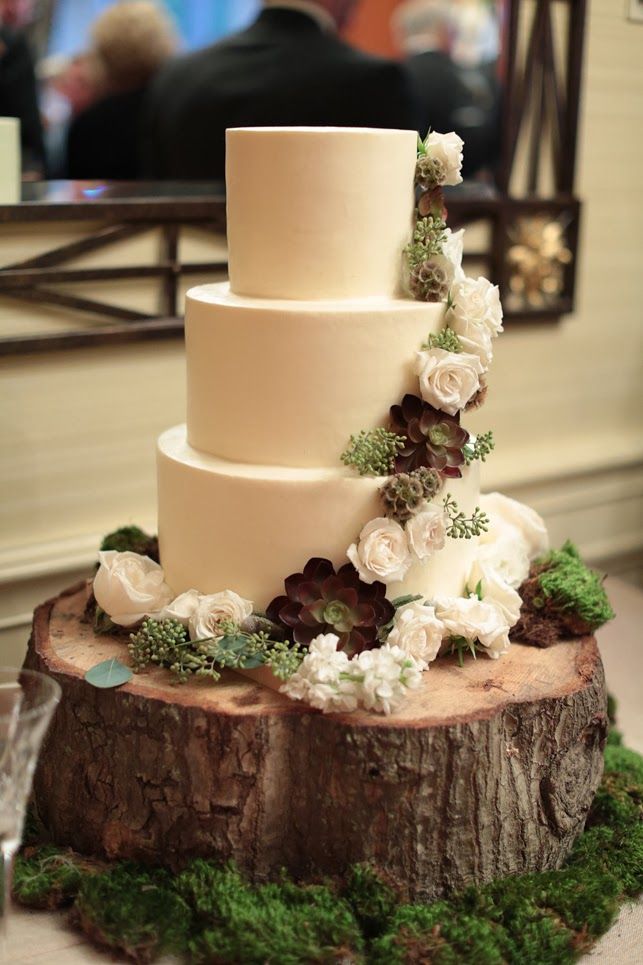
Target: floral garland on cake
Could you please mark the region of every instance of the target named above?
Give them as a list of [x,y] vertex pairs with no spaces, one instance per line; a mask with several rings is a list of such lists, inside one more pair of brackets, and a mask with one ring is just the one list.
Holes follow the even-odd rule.
[[[487,390],[486,377],[493,355],[493,341],[503,329],[499,290],[486,279],[466,277],[462,268],[464,229],[454,233],[447,227],[442,186],[460,184],[463,141],[455,134],[430,133],[418,143],[415,183],[417,204],[412,239],[405,251],[405,283],[411,297],[424,302],[446,302],[443,327],[418,347],[413,364],[420,394],[409,394],[391,407],[389,425],[354,434],[340,460],[362,475],[383,476],[380,497],[383,514],[366,522],[346,551],[347,562],[337,568],[328,559],[314,558],[284,580],[284,593],[271,601],[265,614],[255,613],[254,604],[230,589],[207,595],[192,588],[176,597],[165,581],[156,543],[134,528],[118,531],[104,541],[93,586],[98,631],[129,630],[129,655],[137,673],[152,665],[166,666],[182,682],[194,675],[217,681],[223,668],[251,670],[265,665],[282,681],[281,692],[326,712],[349,712],[359,708],[388,714],[399,710],[431,662],[442,652],[456,652],[461,665],[465,654],[483,652],[495,660],[508,651],[511,629],[519,623],[538,643],[544,636],[540,611],[533,620],[524,611],[519,587],[529,586],[529,600],[540,600],[538,580],[551,563],[541,563],[549,543],[544,523],[534,510],[496,492],[484,497],[468,517],[450,494],[440,495],[447,479],[457,479],[473,460],[484,460],[494,446],[491,431],[473,438],[460,424],[460,413],[483,403]],[[479,539],[463,596],[426,598],[416,594],[387,599],[387,585],[403,581],[413,564],[428,561],[451,539]],[[592,585],[602,623],[611,613],[598,585]]]

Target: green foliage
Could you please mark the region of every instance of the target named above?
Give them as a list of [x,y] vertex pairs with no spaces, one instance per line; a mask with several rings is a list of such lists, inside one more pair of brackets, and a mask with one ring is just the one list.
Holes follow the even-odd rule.
[[442,254],[446,233],[446,222],[441,218],[431,215],[418,218],[414,230],[412,242],[406,247],[405,251],[410,270],[435,257]]
[[495,445],[492,430],[475,437],[474,441],[468,443],[463,447],[463,451],[465,464],[469,465],[472,461],[477,460],[486,461],[486,457],[494,449]]
[[424,350],[430,350],[434,348],[442,349],[449,352],[459,353],[463,350],[459,339],[457,335],[452,329],[446,327],[437,333],[429,335],[426,341],[421,347]]
[[488,530],[489,520],[486,514],[477,506],[469,518],[460,510],[456,501],[450,494],[444,498],[443,503],[448,519],[446,531],[446,536],[456,539],[463,538],[468,539]]
[[221,668],[242,669],[253,669],[267,664],[279,678],[286,679],[295,671],[303,658],[299,646],[272,639],[266,630],[260,629],[255,632],[246,632],[235,624],[221,624],[222,636],[190,641],[186,627],[177,620],[169,619],[158,621],[147,617],[136,633],[130,634],[129,654],[135,671],[139,672],[152,664],[168,668],[180,683],[184,683],[192,676],[206,678],[214,682],[220,679]]
[[382,476],[392,472],[396,455],[404,447],[405,438],[383,428],[379,427],[368,431],[362,430],[357,436],[351,435],[348,448],[340,457],[343,463],[354,467],[360,475]]
[[109,689],[120,686],[129,681],[132,677],[132,671],[115,658],[111,658],[100,662],[91,667],[85,674],[84,679],[93,686],[102,689]]
[[554,550],[538,562],[542,569],[538,576],[538,582],[543,599],[543,605],[550,605],[559,610],[575,612],[593,631],[612,618],[614,614],[602,584],[602,580],[598,573],[588,568],[583,562],[576,547],[568,540],[560,550]]
[[322,884],[297,885],[285,877],[268,885],[250,886],[233,866],[218,866],[213,862],[194,859],[180,875],[121,862],[106,871],[66,850],[49,847],[29,849],[17,859],[14,883],[16,900],[34,907],[50,907],[75,899],[71,919],[95,941],[136,962],[146,962],[161,954],[173,953],[192,963],[242,963],[249,965],[332,965],[406,965],[412,961],[441,965],[565,965],[574,961],[611,923],[620,903],[643,892],[643,757],[614,744],[606,749],[604,776],[584,831],[561,870],[507,878],[428,904],[401,904],[392,882],[370,865],[355,865],[337,888]]
[[101,551],[107,551],[111,550],[119,552],[129,551],[150,557],[158,562],[158,543],[157,538],[146,533],[135,525],[121,527],[105,536],[100,547]]

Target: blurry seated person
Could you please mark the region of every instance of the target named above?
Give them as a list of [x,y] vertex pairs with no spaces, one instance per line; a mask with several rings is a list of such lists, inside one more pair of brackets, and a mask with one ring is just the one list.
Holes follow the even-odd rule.
[[8,28],[0,25],[0,117],[17,117],[20,121],[21,154],[23,179],[32,180],[44,176],[44,151],[41,121],[38,107],[36,85],[33,63],[26,38],[19,33],[14,33]]
[[152,77],[176,48],[176,39],[170,21],[155,3],[145,0],[117,3],[104,11],[92,27],[92,44],[84,65],[90,75],[96,95],[93,103],[74,117],[69,128],[66,153],[66,174],[70,179],[134,180],[140,176],[138,145],[141,105],[146,89]]
[[269,0],[253,25],[209,47],[172,62],[160,72],[150,90],[145,111],[142,143],[145,175],[156,178],[218,179],[224,178],[225,130],[229,127],[252,126],[361,126],[417,129],[417,119],[406,72],[398,64],[357,51],[339,39],[337,32],[346,22],[355,0]]
[[394,24],[399,43],[406,55],[406,65],[415,85],[415,94],[421,109],[421,131],[424,137],[429,128],[439,132],[456,131],[465,142],[463,173],[466,178],[492,164],[496,158],[497,108],[495,93],[487,95],[489,80],[487,74],[475,70],[465,69],[452,58],[452,45],[457,39],[461,27],[459,7],[444,0],[408,0],[397,8]]

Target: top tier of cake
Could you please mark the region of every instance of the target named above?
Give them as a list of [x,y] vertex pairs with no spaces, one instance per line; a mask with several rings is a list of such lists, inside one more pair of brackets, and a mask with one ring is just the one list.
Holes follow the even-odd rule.
[[227,226],[230,286],[234,294],[259,298],[325,300],[392,297],[399,293],[402,251],[408,242],[414,201],[413,180],[416,157],[416,135],[413,131],[345,128],[247,128],[227,130],[226,144]]

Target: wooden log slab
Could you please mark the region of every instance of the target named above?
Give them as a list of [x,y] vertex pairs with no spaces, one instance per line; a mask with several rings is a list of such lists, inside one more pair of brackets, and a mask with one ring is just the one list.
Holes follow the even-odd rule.
[[297,877],[342,873],[351,863],[368,860],[385,870],[411,898],[430,899],[471,882],[560,866],[582,826],[602,773],[602,749],[607,727],[605,678],[594,638],[560,643],[545,651],[516,644],[499,661],[468,659],[462,669],[452,657],[436,660],[401,712],[389,717],[364,713],[324,715],[231,672],[218,683],[172,684],[169,672],[157,669],[137,676],[119,689],[97,690],[82,679],[87,668],[112,655],[127,660],[123,638],[97,637],[82,617],[89,591],[84,583],[37,608],[27,665],[54,675],[64,694],[44,747],[35,779],[36,805],[54,840],[84,853],[162,863],[177,869],[192,855],[234,860],[255,880],[265,880],[284,867]]

